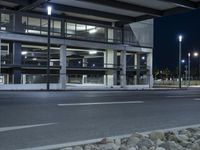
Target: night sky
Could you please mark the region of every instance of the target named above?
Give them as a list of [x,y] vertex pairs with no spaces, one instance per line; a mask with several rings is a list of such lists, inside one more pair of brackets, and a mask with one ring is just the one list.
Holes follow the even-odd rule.
[[[183,53],[182,56],[185,59],[187,59],[187,53],[190,51],[200,51],[200,10],[194,10],[196,11],[192,11],[189,13],[179,14],[177,15],[164,17],[155,19],[154,26],[154,69],[163,69],[167,67],[171,70],[175,70],[178,64],[178,36],[181,32],[183,36],[184,36],[182,48]],[[192,61],[196,61],[198,60],[194,60]]]

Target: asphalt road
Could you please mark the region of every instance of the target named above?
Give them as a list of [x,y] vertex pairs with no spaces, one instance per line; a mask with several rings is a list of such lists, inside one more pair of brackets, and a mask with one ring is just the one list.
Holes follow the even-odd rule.
[[0,150],[10,150],[35,147],[47,145],[57,144],[75,141],[85,140],[109,136],[113,136],[131,133],[135,131],[139,132],[144,131],[177,127],[196,124],[200,124],[200,89],[192,89],[188,90],[148,91],[106,91],[68,92],[12,92],[0,91]]

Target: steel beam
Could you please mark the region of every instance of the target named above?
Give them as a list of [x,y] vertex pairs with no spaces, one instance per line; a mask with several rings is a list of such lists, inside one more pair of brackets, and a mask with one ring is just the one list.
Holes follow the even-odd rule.
[[180,7],[182,7],[190,9],[195,9],[199,6],[196,5],[198,4],[189,0],[159,0],[162,1],[173,3]]
[[[135,20],[135,18],[130,16],[123,15],[117,14],[101,11],[90,9],[76,7],[72,6],[64,5],[53,3],[48,3],[53,6],[54,9],[59,11],[66,12],[70,12],[80,14],[92,16],[96,16],[98,17],[111,19],[116,20],[126,21],[130,22],[134,22]],[[44,5],[40,7],[45,8],[46,8],[46,5]]]
[[23,6],[19,6],[21,7],[17,10],[20,11],[24,11],[31,10],[39,6],[44,3],[50,1],[48,0],[33,0],[29,2],[29,4]]
[[137,12],[146,13],[156,16],[161,16],[162,14],[163,13],[159,10],[154,9],[142,6],[131,4],[130,3],[122,2],[114,0],[78,0],[76,1],[81,1],[97,4],[111,7],[121,9]]

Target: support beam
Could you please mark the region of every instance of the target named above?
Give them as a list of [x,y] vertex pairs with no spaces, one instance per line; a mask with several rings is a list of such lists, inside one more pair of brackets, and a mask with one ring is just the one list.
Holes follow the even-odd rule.
[[148,53],[147,56],[147,66],[149,70],[148,74],[149,82],[149,87],[152,88],[153,88],[153,57],[152,53]]
[[21,84],[21,67],[20,69],[21,61],[21,43],[17,42],[14,42],[13,45],[13,64],[18,67],[13,68],[13,83],[16,84]]
[[29,1],[27,0],[1,0],[4,1],[17,4],[20,5],[24,5],[22,6],[27,5],[29,4]]
[[118,1],[114,0],[110,1],[112,0],[79,0],[77,1],[81,1],[97,4],[107,6],[115,8],[127,10],[137,12],[146,13],[156,16],[161,16],[162,14],[162,12],[158,10],[142,6],[132,4]]
[[163,11],[163,15],[165,16],[177,14],[189,12],[191,10],[186,8],[181,7],[177,7],[175,8],[174,8]]
[[60,50],[60,67],[61,65],[60,72],[60,78],[59,76],[60,80],[59,78],[60,85],[60,88],[63,90],[65,90],[66,86],[66,66],[67,68],[66,59],[66,45],[61,45]]
[[190,0],[159,0],[162,1],[173,3],[180,7],[182,7],[190,9],[196,9],[197,7],[197,3],[193,2]]
[[[123,15],[117,14],[101,11],[90,9],[81,8],[77,7],[64,5],[53,3],[48,3],[53,6],[54,10],[56,10],[64,12],[68,12],[80,14],[84,15],[95,16],[103,18],[106,18],[116,20],[126,21],[130,22],[134,22],[135,20],[135,18],[130,16]],[[42,5],[44,6],[41,6],[41,8],[46,8],[46,5]]]
[[120,74],[120,84],[123,89],[126,85],[126,51],[124,50],[121,51],[120,62],[121,69]]
[[30,0],[32,1],[28,2],[28,5],[21,6],[18,10],[19,11],[24,11],[31,10],[39,6],[44,3],[50,1],[48,0]]

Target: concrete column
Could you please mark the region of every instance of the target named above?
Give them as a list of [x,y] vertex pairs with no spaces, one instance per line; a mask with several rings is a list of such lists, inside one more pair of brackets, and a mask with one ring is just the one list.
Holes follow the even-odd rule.
[[107,41],[112,43],[113,42],[114,34],[114,29],[109,28],[108,31],[108,37],[107,35],[108,39],[109,40]]
[[65,37],[65,20],[63,18],[61,21],[61,36],[64,37]]
[[[104,79],[104,84],[108,86],[112,86],[111,87],[117,84],[117,72],[114,70],[113,69],[117,63],[117,52],[113,51],[115,50],[106,50],[106,52],[104,54],[104,67],[107,68],[111,68],[111,69],[107,71],[105,76]],[[108,42],[114,42],[114,29],[110,28],[108,28],[107,39],[108,37]],[[116,26],[115,25],[113,22],[112,27]]]
[[112,69],[114,68],[116,63],[117,63],[117,52],[113,50],[106,50],[106,52],[104,54],[104,67],[110,69],[106,71],[106,74],[104,78],[104,83],[105,85],[112,86],[116,84],[117,82],[117,72],[114,70]]
[[1,43],[1,38],[0,40],[0,76],[2,73],[2,56]]
[[152,53],[148,53],[147,56],[147,66],[149,70],[148,76],[149,78],[149,87],[152,88],[153,86],[153,57]]
[[61,65],[60,72],[60,78],[59,76],[60,80],[59,79],[60,82],[60,87],[63,91],[66,87],[67,78],[66,73],[66,65],[67,67],[66,60],[66,45],[61,45],[60,50],[60,67]]
[[26,74],[23,74],[22,77],[22,84],[26,84]]
[[[82,61],[83,67],[87,67],[88,66],[87,62],[87,58],[83,58]],[[87,82],[87,75],[83,75],[82,78],[82,84],[88,83]]]
[[27,24],[23,23],[22,22],[22,18],[21,14],[17,13],[16,13],[13,18],[13,29],[16,33],[17,32],[25,33],[25,25]]
[[121,87],[125,87],[126,85],[126,52],[124,49],[122,52],[121,50],[120,64],[121,68],[120,75],[120,83]]
[[15,68],[13,68],[13,83],[16,84],[20,84],[21,82],[21,59],[22,61],[21,56],[21,50],[22,52],[21,47],[21,43],[19,42],[13,42],[13,63],[15,66]]

